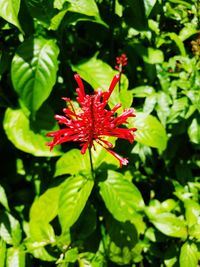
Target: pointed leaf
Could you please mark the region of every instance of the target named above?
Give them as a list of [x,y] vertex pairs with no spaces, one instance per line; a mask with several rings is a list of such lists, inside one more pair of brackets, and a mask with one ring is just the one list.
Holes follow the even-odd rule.
[[198,265],[198,250],[195,244],[193,243],[187,242],[183,244],[181,248],[179,263],[180,263],[180,267],[189,267],[187,266],[193,267],[197,267]]
[[20,7],[20,0],[0,0],[0,7],[1,5],[0,12],[0,17],[1,17],[10,23],[18,27],[18,29],[22,31],[18,18],[18,14]]
[[58,212],[58,202],[61,189],[61,185],[59,186],[53,187],[49,189],[44,193],[37,199],[36,199],[31,207],[30,212],[30,220],[36,221],[40,221],[42,223],[47,223],[53,220],[57,214]]
[[167,213],[155,214],[151,216],[150,217],[151,222],[155,225],[156,228],[164,234],[168,236],[181,238],[185,239],[187,236],[187,230],[185,221],[179,217],[176,217],[174,214],[166,212]]
[[18,48],[12,61],[11,74],[13,85],[21,100],[29,110],[33,112],[37,111],[42,104],[48,97],[56,81],[56,75],[58,67],[58,62],[57,58],[59,50],[54,40],[41,38],[35,39],[29,39],[26,41]]
[[102,182],[99,183],[100,191],[100,193],[104,201],[107,208],[111,213],[115,219],[124,222],[128,220],[130,220],[131,221],[134,216],[136,212],[136,210],[141,209],[144,207],[144,203],[140,192],[135,185],[128,181],[129,180],[124,179],[123,175],[117,172],[112,171],[108,171],[108,176],[106,180]]
[[158,120],[158,119],[151,115],[148,115],[144,113],[141,113],[137,112],[135,118],[129,119],[130,120],[129,127],[133,127],[132,126],[137,128],[137,130],[135,134],[136,138],[137,141],[143,144],[148,146],[157,148],[161,150],[161,151],[165,149],[167,144],[167,137],[165,129],[162,125]]
[[61,154],[58,149],[59,148],[55,148],[52,152],[49,151],[49,147],[46,146],[47,138],[32,130],[31,127],[29,119],[26,117],[21,109],[16,109],[16,110],[9,108],[6,111],[4,119],[4,129],[8,138],[13,144],[14,146],[23,151],[31,154],[35,156],[57,156]]
[[0,215],[0,237],[7,243],[13,245],[17,245],[20,243],[22,235],[21,230],[21,228],[19,222],[10,214],[6,212]]
[[74,176],[67,178],[65,185],[62,190],[60,194],[59,204],[58,215],[62,230],[63,233],[68,229],[76,222],[85,206],[94,184],[93,180],[90,180],[80,175],[76,175],[78,176]]

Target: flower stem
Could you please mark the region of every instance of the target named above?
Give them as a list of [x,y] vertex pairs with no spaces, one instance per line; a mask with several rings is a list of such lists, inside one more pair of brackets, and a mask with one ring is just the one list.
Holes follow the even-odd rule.
[[90,161],[91,173],[92,178],[94,181],[95,176],[93,164],[92,157],[91,148],[87,148],[89,149],[89,157]]

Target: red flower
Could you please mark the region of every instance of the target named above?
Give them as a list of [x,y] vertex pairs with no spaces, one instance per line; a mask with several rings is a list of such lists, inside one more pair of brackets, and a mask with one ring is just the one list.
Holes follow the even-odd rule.
[[128,159],[122,157],[110,149],[114,146],[106,140],[104,140],[104,137],[109,136],[125,139],[132,143],[134,140],[134,136],[135,128],[128,129],[126,128],[119,128],[118,126],[127,122],[128,117],[135,117],[134,110],[133,108],[125,109],[121,115],[115,117],[115,113],[121,106],[121,104],[117,104],[110,110],[105,108],[108,103],[108,100],[112,92],[120,77],[119,75],[115,75],[107,92],[103,92],[100,90],[94,92],[94,94],[90,95],[85,94],[84,86],[80,77],[77,73],[74,77],[78,85],[76,91],[78,95],[77,100],[80,106],[80,110],[77,112],[73,106],[71,100],[67,98],[62,98],[68,103],[68,107],[63,109],[65,116],[55,115],[55,119],[66,127],[57,131],[48,133],[46,136],[53,137],[53,140],[47,144],[52,150],[54,146],[62,143],[71,141],[76,142],[80,142],[81,147],[81,153],[84,154],[88,148],[95,148],[95,142],[102,146],[110,153],[119,160],[120,166],[128,164]]
[[123,67],[127,65],[128,61],[128,57],[127,59],[126,54],[121,54],[121,56],[117,57],[116,56],[116,60],[117,66],[116,64],[115,69],[117,69],[120,73],[123,72]]

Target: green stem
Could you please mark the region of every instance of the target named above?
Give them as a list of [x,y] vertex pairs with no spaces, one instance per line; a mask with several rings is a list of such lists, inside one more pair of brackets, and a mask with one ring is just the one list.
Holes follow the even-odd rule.
[[89,148],[89,157],[90,161],[91,173],[92,178],[94,181],[95,176],[93,164],[92,157],[91,148]]

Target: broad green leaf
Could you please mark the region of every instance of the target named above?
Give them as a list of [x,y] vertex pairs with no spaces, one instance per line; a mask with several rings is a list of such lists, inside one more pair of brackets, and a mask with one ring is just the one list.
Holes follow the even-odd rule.
[[106,180],[99,183],[100,191],[100,193],[104,201],[107,208],[116,220],[124,222],[128,220],[130,221],[135,218],[134,217],[138,209],[142,209],[144,207],[144,203],[140,192],[135,185],[128,181],[129,180],[124,179],[123,175],[117,172],[112,171],[108,171],[108,176]]
[[42,223],[47,223],[51,221],[55,218],[58,213],[58,202],[61,189],[61,185],[59,186],[58,186],[50,188],[45,192],[37,199],[34,202],[31,207],[30,212],[30,220],[36,221],[40,221]]
[[76,175],[78,176],[72,176],[68,178],[67,179],[65,185],[60,193],[59,204],[58,215],[62,230],[62,234],[63,233],[68,229],[76,222],[85,206],[94,184],[93,180],[89,179],[80,175]]
[[185,211],[185,215],[188,226],[190,227],[195,224],[198,224],[198,222],[200,219],[200,205],[196,202],[193,200],[189,199],[184,201]]
[[191,142],[195,143],[196,144],[200,144],[200,124],[199,119],[195,118],[194,118],[191,123],[188,129],[188,134]]
[[4,189],[0,184],[0,202],[9,212],[9,208],[6,194]]
[[25,252],[19,247],[10,247],[12,248],[8,248],[7,252],[7,256],[6,265],[8,267],[25,267]]
[[187,266],[193,267],[197,267],[198,265],[198,250],[195,244],[194,243],[186,242],[182,245],[181,249],[179,261],[180,265],[180,267],[189,267]]
[[0,239],[0,267],[4,267],[5,266],[6,252],[6,244],[3,239]]
[[54,16],[51,20],[50,30],[51,29],[56,30],[65,16],[64,22],[67,26],[73,23],[77,23],[79,21],[83,20],[96,22],[108,27],[106,23],[101,19],[98,8],[94,0],[79,0],[75,1],[71,0],[58,0],[54,1],[54,7],[55,7],[61,11]]
[[56,169],[55,176],[57,176],[65,174],[76,174],[82,171],[85,172],[90,172],[89,156],[88,154],[82,155],[78,149],[72,149],[64,154],[63,156],[59,158],[56,164]]
[[163,213],[150,216],[150,221],[154,224],[156,228],[164,234],[168,236],[174,237],[181,238],[185,239],[187,236],[187,230],[185,221],[179,217],[177,217],[173,214],[168,212],[164,213]]
[[56,81],[56,75],[58,67],[58,63],[57,56],[58,58],[59,49],[56,44],[55,40],[51,39],[37,38],[33,39],[31,38],[24,42],[17,50],[13,59],[11,69],[11,76],[13,85],[20,98],[20,99],[29,110],[34,113],[37,111],[50,94],[53,87]]
[[[106,63],[99,59],[97,59],[96,54],[95,56],[88,60],[83,61],[76,65],[72,65],[72,69],[78,73],[79,73],[82,78],[92,86],[94,90],[96,90],[100,88],[104,91],[108,90],[109,87],[113,78],[117,73],[117,71],[115,71]],[[116,85],[116,87],[111,95],[109,102],[110,105],[113,106],[118,103],[121,103],[120,95],[119,94],[118,85]],[[121,94],[125,94],[128,88],[128,80],[124,74],[123,76],[122,74],[120,83],[121,85]]]
[[39,219],[37,221],[33,220],[32,219],[29,223],[30,238],[33,247],[40,246],[44,246],[55,242],[55,236],[54,231],[52,226],[46,222]]
[[0,7],[1,5],[0,12],[0,17],[1,17],[10,23],[14,25],[21,31],[22,31],[18,18],[18,14],[20,7],[20,0],[0,0]]
[[145,114],[146,113],[138,113],[140,112],[136,113],[136,117],[134,118],[129,119],[129,127],[133,127],[137,128],[137,130],[135,134],[136,138],[135,138],[138,142],[148,146],[157,148],[162,151],[166,148],[167,142],[167,136],[164,128],[160,122],[154,116]]
[[57,148],[50,152],[49,147],[45,146],[48,139],[43,136],[36,131],[35,133],[31,128],[30,122],[21,109],[16,109],[16,110],[9,108],[6,111],[4,119],[4,129],[7,135],[8,139],[12,142],[14,146],[23,151],[31,154],[35,156],[57,156],[61,154]]
[[0,215],[0,236],[6,243],[11,245],[15,245],[15,246],[19,244],[22,236],[21,229],[19,222],[10,214],[6,212],[1,214]]

